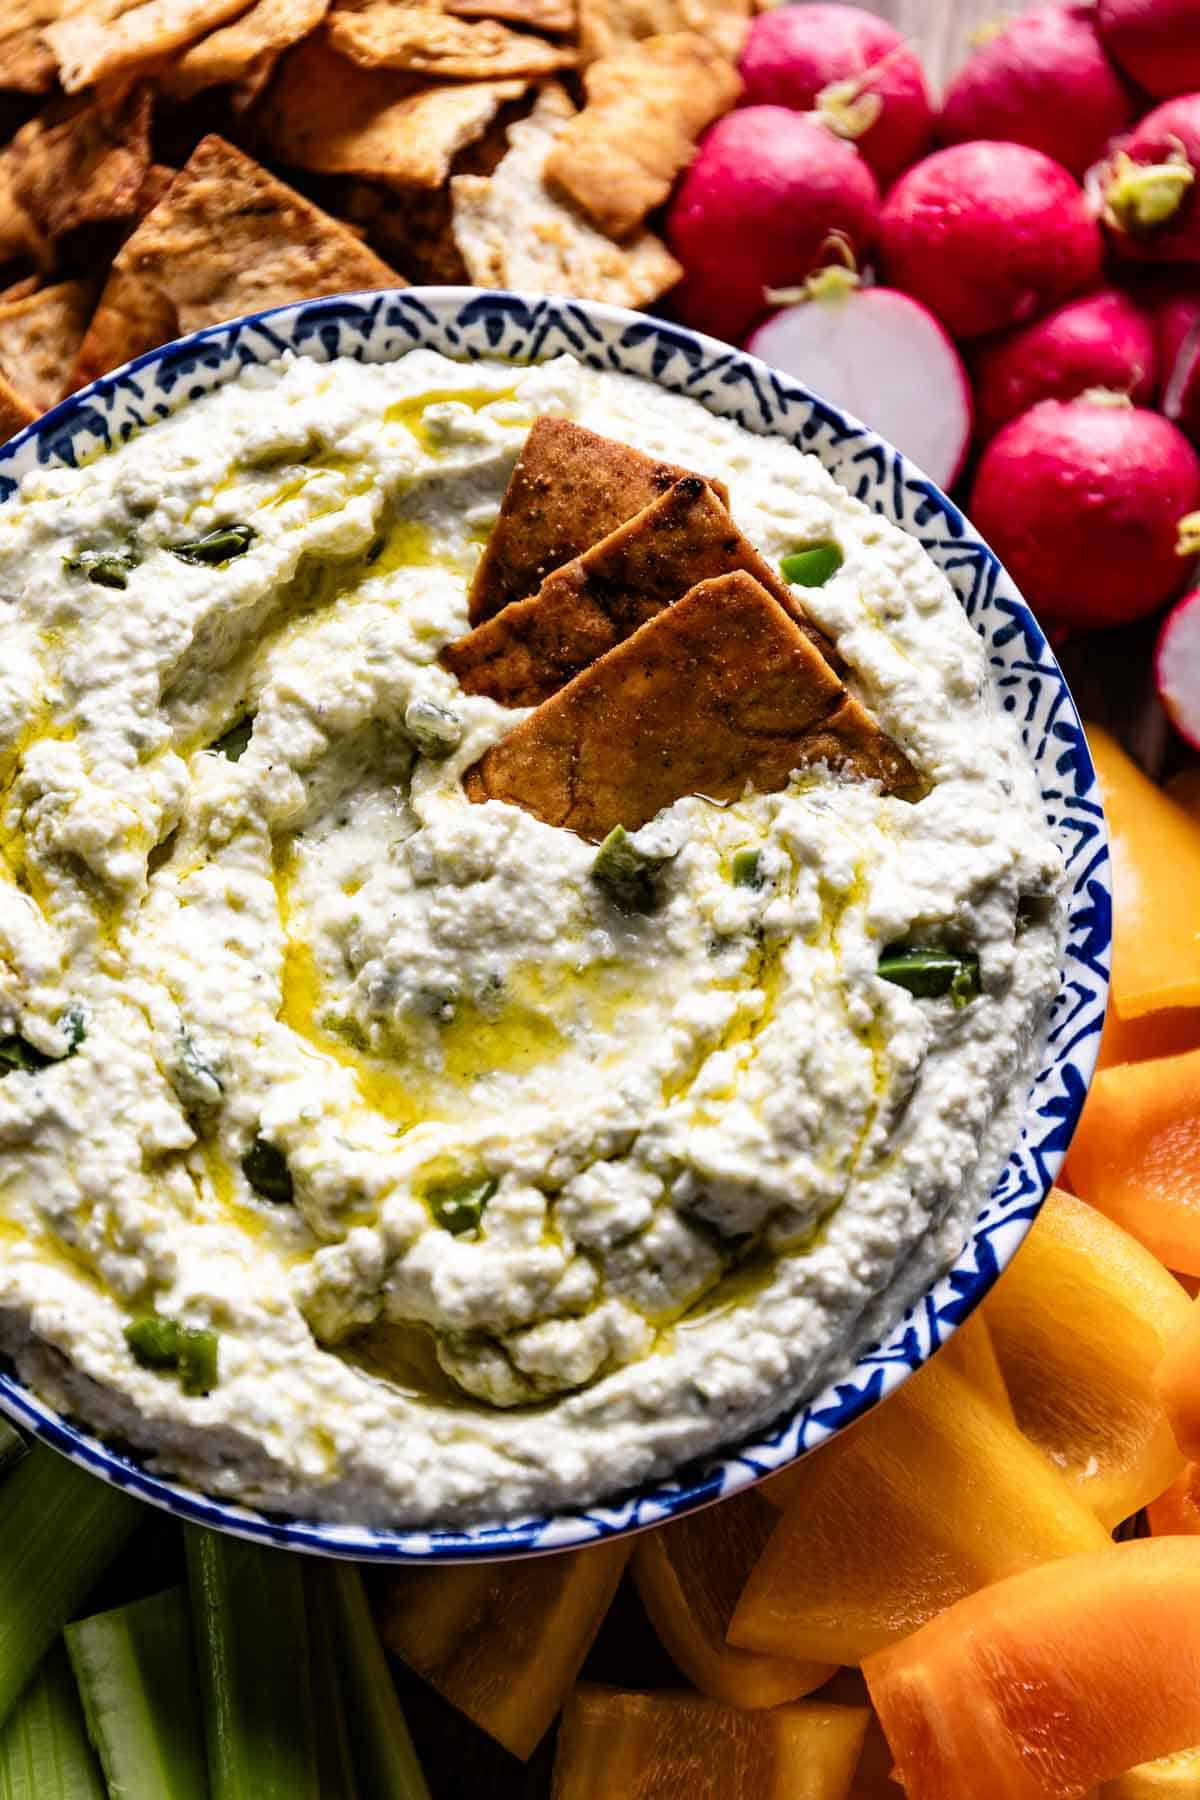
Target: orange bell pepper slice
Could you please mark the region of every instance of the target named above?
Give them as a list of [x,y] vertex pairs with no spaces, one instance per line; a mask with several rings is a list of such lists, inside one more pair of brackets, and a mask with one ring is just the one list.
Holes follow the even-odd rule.
[[775,1479],[774,1489],[786,1496],[783,1516],[747,1583],[730,1624],[730,1642],[762,1653],[852,1663],[920,1626],[963,1595],[1029,1564],[1108,1544],[1107,1532],[1059,1473],[941,1354],[861,1421]]
[[554,1800],[696,1800],[703,1795],[737,1796],[749,1800],[848,1800],[869,1716],[867,1708],[800,1702],[749,1713],[690,1693],[632,1692],[581,1683],[568,1700],[560,1730],[554,1774]]
[[433,1568],[412,1567],[393,1570],[377,1587],[377,1616],[382,1642],[461,1711],[517,1757],[527,1760],[548,1728],[572,1686],[607,1611],[633,1546],[628,1540],[616,1540],[578,1550],[516,1561]]
[[1155,1497],[1177,1476],[1183,1461],[1153,1379],[1166,1347],[1191,1317],[1191,1303],[1179,1283],[1143,1245],[1089,1203],[1053,1189],[1025,1240],[979,1311],[988,1325],[1021,1430],[1034,1441],[1109,1530]]
[[[1174,1482],[1146,1507],[1146,1519],[1152,1535],[1200,1535],[1200,1462],[1189,1462]],[[1196,1791],[1200,1796],[1200,1783]]]
[[1190,1303],[1188,1320],[1165,1352],[1156,1372],[1156,1387],[1169,1417],[1179,1448],[1190,1461],[1200,1461],[1200,1298]]
[[1166,1537],[1128,1542],[1027,1570],[963,1599],[917,1633],[867,1659],[863,1671],[910,1800],[963,1800],[967,1795],[996,1800],[1077,1800],[1143,1762],[1177,1753],[1200,1742],[1200,1539]]
[[1070,1169],[1075,1190],[1133,1235],[1171,1269],[1200,1275],[1200,1055],[1198,1051],[1105,1069],[1096,1076],[1070,1150]]
[[955,1367],[994,1408],[1010,1423],[1016,1423],[1012,1400],[987,1320],[984,1307],[978,1307],[955,1331],[936,1354],[947,1364]]
[[1164,1008],[1200,1006],[1200,828],[1192,817],[1139,770],[1107,732],[1089,725],[1087,734],[1104,802],[1113,858],[1114,932],[1112,963],[1112,998],[1122,1019],[1131,1020]]
[[1123,1020],[1111,1004],[1106,1015],[1096,1067],[1102,1069],[1122,1063],[1175,1055],[1200,1048],[1200,1007],[1177,1007],[1147,1014],[1137,1019]]
[[680,1670],[703,1694],[745,1708],[771,1707],[813,1692],[836,1672],[832,1664],[765,1656],[729,1646],[725,1636],[741,1589],[778,1521],[778,1513],[759,1491],[751,1490],[638,1536],[630,1568],[644,1606],[659,1639]]

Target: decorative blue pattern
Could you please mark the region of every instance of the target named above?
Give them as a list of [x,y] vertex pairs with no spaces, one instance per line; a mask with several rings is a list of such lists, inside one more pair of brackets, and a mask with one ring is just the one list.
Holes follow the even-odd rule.
[[1043,1064],[1031,1085],[1020,1136],[953,1269],[898,1321],[888,1340],[865,1351],[849,1375],[753,1442],[611,1504],[551,1518],[524,1518],[462,1531],[389,1531],[268,1516],[186,1490],[68,1424],[8,1375],[0,1375],[0,1409],[37,1436],[111,1482],[190,1520],[298,1550],[377,1561],[505,1557],[576,1545],[654,1524],[738,1490],[825,1440],[889,1393],[961,1324],[1017,1249],[1060,1166],[1094,1069],[1106,1000],[1112,924],[1107,839],[1092,763],[1073,702],[1045,638],[1008,578],[950,500],[874,433],[755,359],[671,324],[616,309],[566,300],[459,289],[412,290],[343,296],[284,308],[207,330],[144,356],[63,403],[0,451],[0,503],[11,497],[21,476],[40,464],[79,463],[287,347],[322,361],[340,354],[380,363],[425,345],[463,361],[495,356],[529,364],[567,351],[592,367],[623,370],[689,396],[755,432],[779,432],[816,455],[842,485],[917,537],[949,579],[986,644],[996,696],[1013,717],[1037,770],[1045,812],[1066,860],[1071,882],[1068,941]]

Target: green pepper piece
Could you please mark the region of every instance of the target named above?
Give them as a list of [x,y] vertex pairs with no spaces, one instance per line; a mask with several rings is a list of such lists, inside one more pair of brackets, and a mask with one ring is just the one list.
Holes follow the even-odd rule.
[[739,850],[733,855],[731,872],[733,885],[758,890],[765,886],[765,878],[762,873],[760,852],[756,850]]
[[978,959],[941,948],[922,948],[891,946],[884,950],[878,965],[878,973],[882,978],[903,987],[917,998],[950,997],[956,1008],[961,1008],[980,993],[981,987]]
[[497,1190],[498,1182],[494,1177],[483,1177],[440,1181],[427,1190],[425,1196],[437,1224],[455,1236],[478,1231],[484,1209]]
[[17,1033],[0,1037],[0,1076],[15,1071],[34,1073],[48,1067],[54,1060]]
[[649,914],[655,910],[658,900],[656,877],[671,857],[648,854],[637,847],[623,826],[617,825],[600,844],[589,875],[618,909],[628,914]]
[[215,528],[198,539],[168,547],[171,553],[184,562],[194,565],[220,567],[246,552],[257,535],[253,527],[240,523]]
[[140,554],[134,547],[116,551],[84,550],[63,558],[63,567],[69,571],[83,573],[89,581],[112,589],[123,590],[128,587],[128,573],[140,564]]
[[177,1321],[153,1314],[138,1317],[124,1328],[124,1336],[133,1357],[144,1368],[156,1370],[174,1370],[179,1364],[182,1333]]
[[68,1056],[74,1053],[86,1038],[86,1023],[82,1007],[76,1003],[65,1009],[58,1022],[68,1040]]
[[829,542],[813,546],[785,556],[780,563],[781,574],[786,582],[807,587],[822,587],[842,565],[844,560],[842,551],[836,543]]
[[186,1395],[200,1397],[208,1394],[216,1387],[218,1380],[218,1337],[215,1332],[205,1329],[183,1329],[180,1334],[177,1363],[181,1388]]
[[294,1200],[294,1182],[285,1157],[278,1148],[260,1136],[241,1160],[241,1166],[248,1182],[262,1197],[275,1204],[292,1204]]
[[254,715],[247,714],[239,720],[209,746],[211,750],[221,754],[234,763],[239,761],[249,744],[254,726]]

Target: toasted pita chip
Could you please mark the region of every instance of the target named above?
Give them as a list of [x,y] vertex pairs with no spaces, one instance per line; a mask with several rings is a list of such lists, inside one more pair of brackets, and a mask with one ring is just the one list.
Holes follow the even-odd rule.
[[40,268],[47,268],[52,260],[52,249],[18,199],[14,188],[11,148],[0,154],[0,264],[16,260],[30,261]]
[[98,0],[90,0],[86,11],[49,24],[42,35],[56,57],[62,86],[68,94],[118,76],[133,74],[160,62],[246,10],[248,0]]
[[683,272],[660,239],[645,230],[620,247],[589,224],[573,207],[551,195],[544,182],[545,163],[564,124],[576,114],[572,103],[560,85],[548,83],[529,117],[509,127],[510,150],[490,177],[458,175],[451,180],[455,238],[472,281],[477,285],[545,293],[559,293],[636,308],[646,305],[675,285]]
[[352,289],[403,286],[402,280],[344,227],[219,137],[209,135],[200,144],[161,200],[120,249],[79,356],[75,377],[80,384],[175,335],[281,303]]
[[597,58],[610,55],[620,46],[663,34],[693,31],[733,62],[740,54],[754,7],[753,0],[578,0],[580,59],[585,65]]
[[284,162],[326,174],[346,174],[374,180],[399,189],[442,187],[448,179],[454,155],[481,135],[504,103],[519,98],[528,85],[524,80],[433,85],[425,78],[358,69],[317,38],[286,57],[255,123],[265,145]]
[[329,9],[330,0],[256,0],[249,10],[229,24],[194,43],[176,62],[163,70],[157,81],[163,92],[174,98],[188,98],[202,90],[218,85],[244,83],[258,69],[266,69],[268,59],[300,42],[318,27]]
[[[515,601],[534,596],[549,573],[578,557],[695,472],[647,456],[629,446],[553,415],[539,415],[533,422],[508,482],[499,514],[473,578],[469,599],[469,617],[476,625]],[[722,483],[711,484],[723,501],[728,497]]]
[[698,793],[719,801],[739,798],[748,786],[767,793],[785,786],[793,771],[822,761],[839,772],[879,781],[887,792],[911,786],[915,775],[907,760],[844,688],[821,654],[760,583],[742,571],[698,584],[546,701],[466,772],[463,785],[471,801],[504,800],[596,843],[620,824],[633,831],[681,796]]
[[330,43],[341,53],[365,68],[389,68],[408,72],[478,79],[541,75],[576,65],[575,48],[516,31],[489,19],[470,21],[453,17],[434,4],[416,0],[366,0],[361,7],[333,10],[328,29]]
[[566,123],[546,162],[547,183],[573,200],[599,229],[616,238],[627,238],[643,224],[649,212],[667,200],[676,176],[690,162],[701,131],[735,104],[743,85],[734,65],[702,38],[692,33],[674,33],[624,47],[590,65],[584,77],[587,100],[584,110]]
[[5,442],[38,417],[38,411],[0,374],[0,442]]
[[34,94],[48,93],[54,86],[57,78],[57,62],[42,34],[44,28],[70,13],[79,11],[89,0],[5,0],[0,12],[0,88]]
[[574,31],[577,19],[575,0],[444,0],[444,11],[460,18],[487,18],[547,33],[565,35]]
[[6,306],[27,298],[38,291],[41,285],[40,275],[34,274],[12,283],[0,290],[0,306]]
[[0,305],[0,370],[41,414],[69,392],[74,363],[92,314],[97,284],[86,280],[74,280],[50,286],[22,299]]
[[675,603],[696,584],[738,570],[751,574],[792,615],[829,661],[833,647],[799,610],[791,593],[737,527],[724,503],[700,476],[684,476],[671,489],[580,556],[549,574],[534,597],[513,603],[443,650],[440,660],[468,693],[523,707],[538,705],[666,606]]
[[15,196],[45,235],[55,240],[80,226],[124,220],[137,216],[140,196],[151,162],[150,135],[154,94],[144,84],[82,104],[74,100],[51,107],[18,130],[9,149]]

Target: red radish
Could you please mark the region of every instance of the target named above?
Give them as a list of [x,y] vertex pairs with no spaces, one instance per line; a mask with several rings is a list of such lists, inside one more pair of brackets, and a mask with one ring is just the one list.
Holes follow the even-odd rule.
[[892,289],[859,286],[856,275],[832,268],[813,277],[795,303],[769,317],[751,336],[745,347],[776,368],[806,383],[814,392],[851,412],[893,443],[943,488],[951,485],[962,467],[971,435],[971,391],[961,360],[940,323],[918,302]]
[[1094,27],[1094,8],[1084,0],[1069,0],[1064,4],[1045,4],[1018,16],[978,47],[946,90],[938,133],[947,144],[977,139],[1004,139],[1039,149],[1080,177],[1101,154],[1111,137],[1127,125],[1134,114],[1128,90],[1109,59]]
[[1158,302],[1155,317],[1162,384],[1161,411],[1194,439],[1200,442],[1200,290],[1194,289],[1167,295]]
[[1139,404],[1149,402],[1155,392],[1156,347],[1154,326],[1145,312],[1120,290],[1108,289],[1066,303],[1041,319],[980,345],[972,361],[979,435],[991,436],[1000,426],[1043,399],[1071,399],[1094,387],[1125,394]]
[[1167,615],[1159,635],[1155,655],[1155,678],[1157,690],[1165,710],[1180,734],[1195,748],[1200,748],[1200,587],[1181,598]]
[[1152,96],[1163,99],[1200,88],[1200,9],[1194,0],[1098,0],[1098,25],[1108,51],[1125,72]]
[[1044,400],[1003,427],[987,447],[979,464],[969,513],[1036,611],[1051,624],[1099,628],[1124,623],[1152,612],[1182,584],[1185,570],[1178,553],[1179,521],[1200,506],[1200,458],[1184,436],[1157,413],[1134,407],[1124,397],[1090,394],[1070,401]]
[[887,282],[923,301],[958,339],[972,338],[1025,321],[1096,282],[1101,268],[1101,236],[1077,183],[1066,169],[1042,153],[1022,145],[980,140],[937,151],[905,173],[889,192],[880,217],[881,264]]
[[883,186],[920,154],[929,138],[934,114],[920,60],[891,25],[856,6],[814,0],[813,4],[781,6],[753,20],[740,60],[746,103],[778,104],[800,111],[815,109],[821,120],[840,136],[854,141]]
[[729,113],[707,131],[667,213],[667,237],[687,276],[671,298],[674,311],[686,323],[737,343],[767,308],[766,289],[797,285],[841,251],[857,260],[870,249],[877,227],[879,195],[874,176],[853,145],[839,140],[809,116],[776,106],[748,106]]
[[1140,120],[1133,130],[1115,143],[1109,156],[1088,172],[1086,187],[1114,245],[1128,256],[1156,262],[1200,262],[1200,93],[1194,93],[1164,103]]

